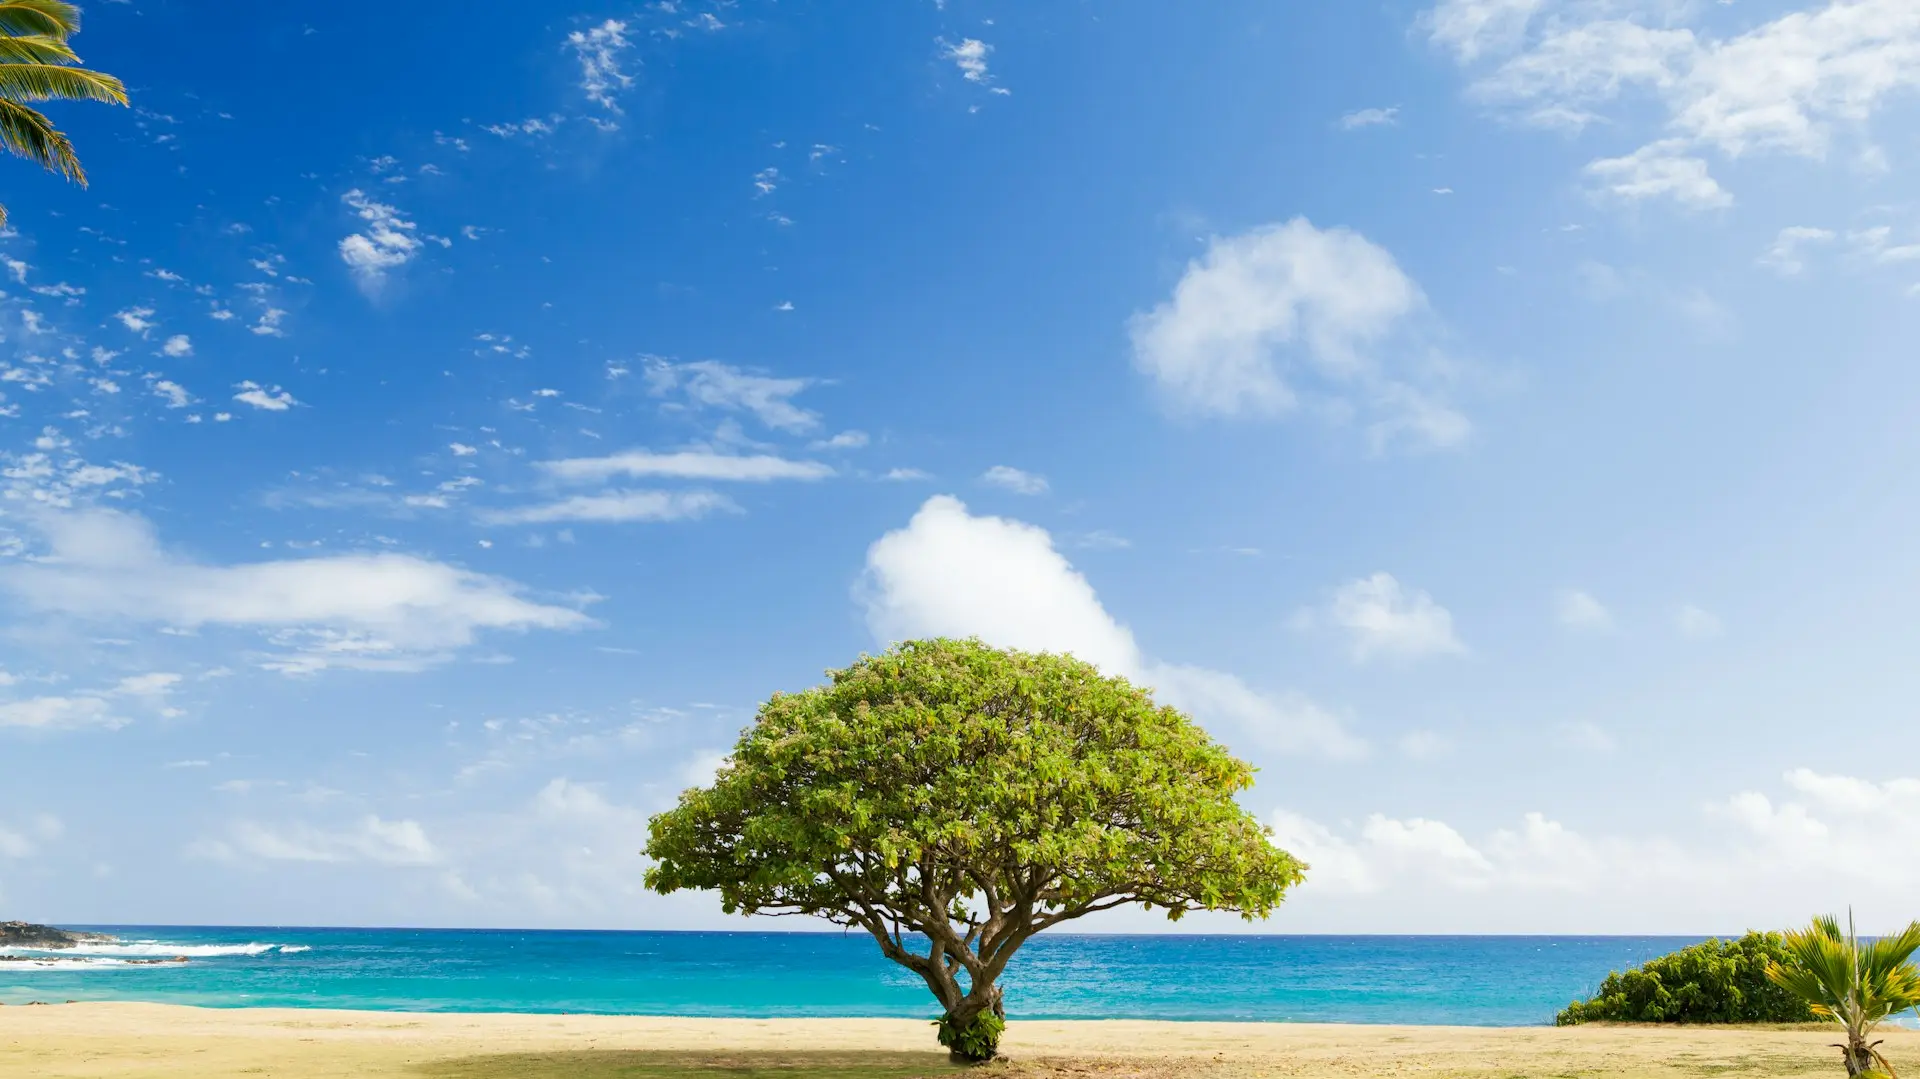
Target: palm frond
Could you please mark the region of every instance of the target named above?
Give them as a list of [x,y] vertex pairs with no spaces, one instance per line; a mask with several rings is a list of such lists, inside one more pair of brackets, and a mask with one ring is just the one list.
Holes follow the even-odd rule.
[[0,62],[11,63],[73,64],[78,62],[78,57],[64,41],[44,35],[14,35],[0,34]]
[[80,11],[75,5],[64,0],[0,0],[0,33],[15,35],[43,35],[62,40],[78,31],[80,27]]
[[25,105],[0,97],[0,148],[38,163],[47,169],[85,186],[87,178],[68,138],[54,127],[48,117]]
[[126,91],[120,80],[111,76],[79,68],[37,63],[0,63],[0,97],[17,101],[37,101],[54,99],[75,100],[88,100],[127,105]]

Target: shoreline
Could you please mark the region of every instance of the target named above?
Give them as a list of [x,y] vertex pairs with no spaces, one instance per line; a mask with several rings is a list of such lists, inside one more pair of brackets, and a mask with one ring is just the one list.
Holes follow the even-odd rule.
[[[0,1007],[0,1074],[81,1076],[114,1079],[265,1074],[303,1079],[355,1076],[487,1075],[593,1075],[601,1064],[711,1070],[715,1065],[803,1070],[830,1056],[843,1076],[886,1065],[894,1076],[946,1068],[930,1022],[910,1019],[719,1019],[507,1013],[392,1012],[273,1008],[203,1008],[184,1005],[98,1002]],[[1838,1072],[1831,1031],[1822,1028],[1702,1027],[1482,1027],[1103,1020],[1013,1020],[1003,1043],[1008,1069],[1035,1074],[1094,1071],[1147,1075],[1328,1075],[1393,1074],[1442,1077],[1582,1074],[1586,1076],[1801,1076]],[[1896,1062],[1920,1064],[1920,1031],[1886,1030],[1886,1050]],[[615,1069],[607,1075],[668,1074]],[[497,1061],[510,1061],[510,1070],[485,1071]]]

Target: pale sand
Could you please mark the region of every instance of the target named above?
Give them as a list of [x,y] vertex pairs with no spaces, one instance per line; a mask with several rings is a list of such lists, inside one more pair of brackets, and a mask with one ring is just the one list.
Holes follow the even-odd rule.
[[[572,1076],[645,1074],[642,1064],[885,1064],[897,1072],[946,1070],[929,1024],[910,1020],[773,1020],[568,1016],[408,1014],[269,1009],[209,1010],[144,1003],[0,1007],[0,1077],[26,1079],[279,1076],[291,1079],[391,1076]],[[1103,1075],[1466,1076],[1506,1079],[1519,1076],[1640,1077],[1844,1076],[1829,1030],[1728,1028],[1458,1028],[1278,1024],[1014,1021],[1003,1043],[1008,1062],[985,1074],[1049,1076]],[[1920,1032],[1888,1031],[1884,1051],[1899,1065],[1920,1069]]]

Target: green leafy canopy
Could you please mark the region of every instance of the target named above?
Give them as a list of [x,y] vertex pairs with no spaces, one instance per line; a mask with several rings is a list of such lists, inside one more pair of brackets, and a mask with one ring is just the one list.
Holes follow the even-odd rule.
[[1590,1022],[1693,1023],[1810,1023],[1815,1017],[1806,1003],[1768,978],[1769,966],[1790,960],[1783,937],[1777,933],[1750,932],[1737,940],[1711,939],[1659,957],[1628,971],[1610,973],[1592,998],[1572,1003],[1555,1017],[1562,1026]]
[[811,915],[869,931],[889,957],[920,973],[950,1011],[980,996],[1024,940],[1063,921],[1129,903],[1164,910],[1171,919],[1196,910],[1232,910],[1252,919],[1270,915],[1306,867],[1270,843],[1266,829],[1234,800],[1253,782],[1253,771],[1175,709],[1156,704],[1148,692],[1069,656],[999,650],[975,641],[911,641],[831,674],[827,685],[767,700],[710,788],[685,791],[677,807],[652,820],[647,885],[659,891],[713,889],[728,912]]

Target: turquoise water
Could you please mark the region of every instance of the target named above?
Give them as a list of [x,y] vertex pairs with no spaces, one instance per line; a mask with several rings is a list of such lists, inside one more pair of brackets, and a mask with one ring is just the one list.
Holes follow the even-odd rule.
[[[870,938],[824,933],[699,933],[267,928],[93,927],[121,936],[123,944],[84,952],[83,965],[0,962],[0,1001],[133,1000],[223,1007],[278,1006],[427,1011],[489,1011],[736,1016],[931,1016],[936,1010],[922,982],[880,957]],[[1699,939],[1673,937],[1056,936],[1029,941],[1004,977],[1009,1015],[1028,1018],[1122,1018],[1493,1025],[1546,1024],[1570,999],[1589,993],[1605,975]],[[188,955],[190,963],[145,965],[131,960]]]

